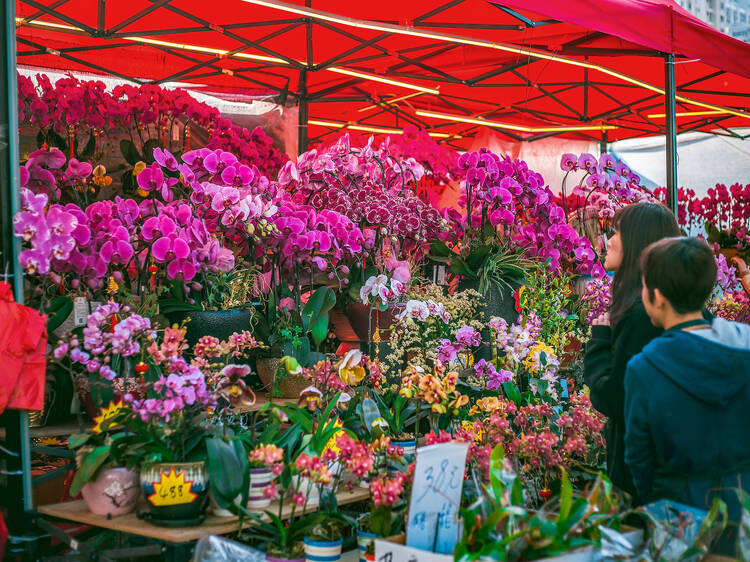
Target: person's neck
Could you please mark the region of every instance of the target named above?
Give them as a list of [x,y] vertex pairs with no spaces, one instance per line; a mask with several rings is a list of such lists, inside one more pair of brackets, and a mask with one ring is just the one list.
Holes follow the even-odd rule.
[[677,325],[687,322],[704,319],[702,311],[698,311],[684,314],[679,314],[673,311],[669,311],[664,319],[663,326],[664,330],[668,330]]

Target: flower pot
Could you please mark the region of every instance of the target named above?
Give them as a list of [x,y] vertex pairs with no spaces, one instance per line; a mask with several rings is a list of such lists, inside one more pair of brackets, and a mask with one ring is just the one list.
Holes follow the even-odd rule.
[[[376,538],[382,538],[375,534],[357,529],[357,542],[359,553],[359,558],[360,562],[366,562],[367,558],[366,559],[368,547],[373,544]],[[374,557],[374,554],[370,555]]]
[[139,477],[137,473],[124,468],[112,468],[101,470],[96,480],[84,485],[81,491],[82,496],[90,512],[96,515],[114,517],[131,512],[135,507],[140,494]]
[[306,562],[306,558],[283,558],[272,556],[266,554],[265,560],[268,562]]
[[[218,517],[235,517],[234,513],[228,509],[223,508],[218,505],[213,494],[211,490],[209,490],[209,499],[211,508],[211,512]],[[239,506],[241,502],[241,495],[239,495],[233,500],[235,505]]]
[[226,311],[174,311],[163,314],[170,322],[179,324],[185,320],[189,320],[186,324],[186,341],[191,348],[200,338],[206,335],[210,335],[225,341],[231,334],[245,330],[250,330],[251,324],[251,310],[228,310]]
[[270,469],[263,467],[259,468],[250,468],[250,484],[247,507],[251,509],[262,509],[270,505],[272,500],[265,495],[264,491],[267,486],[274,480],[274,476]]
[[304,537],[305,559],[309,562],[337,562],[341,559],[342,539],[331,541],[315,540]]
[[389,461],[388,471],[391,473],[399,472],[397,471],[405,472],[409,464],[415,461],[417,443],[416,440],[403,440],[401,441],[392,441],[392,444],[397,447],[402,447],[404,452],[403,459],[401,463]]
[[353,330],[361,341],[366,342],[372,341],[372,337],[379,326],[381,342],[387,342],[390,338],[390,329],[395,319],[395,308],[391,305],[384,311],[378,312],[369,305],[358,303],[353,303],[347,306],[347,314]]
[[205,517],[205,511],[208,501],[208,475],[205,463],[201,462],[167,463],[156,463],[146,466],[142,471],[140,477],[141,486],[147,501],[149,512],[145,517],[154,524],[167,527],[192,526],[200,524]]
[[[259,358],[257,361],[257,372],[265,390],[271,392],[276,372],[281,362],[281,358]],[[301,391],[312,383],[308,380],[298,375],[287,375],[281,383],[279,389],[283,398],[298,398]]]
[[[493,317],[501,317],[510,324],[515,323],[518,319],[519,314],[516,308],[515,293],[522,285],[514,281],[509,281],[510,288],[503,286],[499,287],[492,283],[484,296],[484,304],[478,308],[477,312],[484,314],[487,321]],[[480,293],[478,280],[469,279],[463,278],[458,286],[458,290],[461,291],[472,289]]]

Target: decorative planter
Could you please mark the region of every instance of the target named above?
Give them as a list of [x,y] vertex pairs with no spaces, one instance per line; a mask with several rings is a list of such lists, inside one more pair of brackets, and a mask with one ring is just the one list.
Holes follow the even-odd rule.
[[397,447],[402,447],[404,451],[403,460],[401,463],[389,461],[388,472],[394,473],[400,471],[405,472],[408,465],[415,461],[417,442],[414,438],[413,440],[392,441],[392,444]]
[[[510,324],[515,323],[518,319],[519,314],[516,309],[516,304],[514,294],[522,284],[513,281],[509,281],[510,289],[507,287],[498,287],[494,283],[490,285],[489,289],[484,297],[484,305],[479,308],[478,312],[483,313],[488,321],[491,317],[500,317],[506,320]],[[479,281],[465,278],[459,283],[458,290],[461,291],[471,289],[481,293],[479,290]]]
[[169,463],[157,463],[146,466],[142,471],[140,477],[141,486],[147,501],[149,513],[144,517],[154,524],[167,527],[195,526],[203,522],[208,499],[208,474],[204,462]]
[[[359,558],[360,562],[366,562],[368,554],[367,553],[369,547],[374,544],[374,539],[379,538],[376,534],[364,531],[357,529],[357,542],[359,553]],[[371,556],[374,558],[374,553],[368,556]]]
[[[257,361],[257,372],[265,390],[269,392],[272,390],[276,372],[281,362],[281,358],[259,358]],[[300,376],[292,375],[287,375],[281,383],[279,388],[281,392],[281,397],[286,398],[298,398],[301,391],[310,385],[310,381]]]
[[305,558],[307,562],[337,562],[340,560],[342,547],[342,538],[334,541],[329,541],[315,540],[304,537]]
[[216,337],[220,340],[225,340],[233,333],[250,329],[251,314],[250,310],[229,310],[227,311],[178,311],[168,312],[163,315],[171,322],[179,324],[185,320],[190,319],[186,324],[186,341],[191,348],[202,336],[209,335]]
[[271,504],[271,499],[267,497],[264,493],[265,488],[273,481],[274,476],[270,469],[264,467],[262,468],[250,468],[250,484],[247,507],[251,509],[261,509],[266,507]]
[[81,494],[90,512],[96,515],[114,517],[129,513],[135,508],[140,492],[139,477],[137,473],[124,468],[111,468],[101,470],[96,480],[83,486]]

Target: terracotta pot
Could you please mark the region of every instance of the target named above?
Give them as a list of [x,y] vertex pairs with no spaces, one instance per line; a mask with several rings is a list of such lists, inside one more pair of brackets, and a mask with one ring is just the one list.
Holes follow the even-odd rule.
[[146,497],[149,510],[148,520],[156,525],[171,527],[199,525],[203,520],[208,501],[208,490],[209,480],[205,462],[167,463],[156,463],[146,466],[142,471],[140,477],[141,487]]
[[139,477],[137,473],[124,468],[112,468],[102,470],[95,481],[89,482],[82,488],[81,494],[90,512],[96,515],[113,517],[129,513],[135,508],[140,492]]
[[394,307],[390,306],[384,311],[379,312],[367,305],[360,303],[353,303],[347,306],[347,315],[351,324],[352,328],[362,342],[372,341],[372,336],[379,326],[381,342],[387,342],[390,338],[390,329],[395,319],[396,312]]
[[[272,390],[275,375],[281,362],[281,358],[259,358],[257,361],[257,373],[263,385],[263,389],[269,392]],[[293,375],[289,375],[284,378],[280,385],[281,397],[286,398],[298,398],[301,391],[305,388],[310,385],[310,381],[300,376]]]

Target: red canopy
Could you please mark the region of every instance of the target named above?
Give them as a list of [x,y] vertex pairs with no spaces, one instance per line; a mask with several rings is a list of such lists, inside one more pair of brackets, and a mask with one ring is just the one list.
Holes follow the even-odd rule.
[[[383,0],[373,3],[314,0],[312,10],[301,0],[289,5],[273,0],[132,0],[106,3],[95,0],[17,0],[18,63],[61,69],[96,71],[145,81],[197,83],[215,92],[277,95],[279,101],[308,107],[311,139],[342,131],[344,124],[358,129],[399,128],[411,123],[438,133],[456,135],[449,142],[466,147],[481,125],[455,119],[480,117],[502,126],[496,130],[514,139],[532,140],[554,135],[613,140],[664,133],[664,61],[662,51],[675,50],[678,103],[678,131],[701,130],[736,135],[730,128],[750,124],[744,113],[750,88],[750,46],[728,37],[698,21],[668,0],[602,0],[595,5],[579,0],[502,0],[502,6],[479,0],[451,0],[437,7],[433,0]],[[572,131],[566,129],[584,126],[594,130]],[[725,114],[718,106],[732,108]]]

